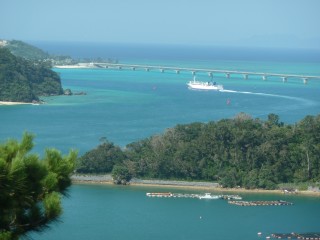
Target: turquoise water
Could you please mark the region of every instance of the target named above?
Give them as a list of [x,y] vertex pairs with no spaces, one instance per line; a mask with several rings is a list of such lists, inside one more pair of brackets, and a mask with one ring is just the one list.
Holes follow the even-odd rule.
[[[188,123],[196,121],[206,122],[223,118],[230,118],[241,112],[246,112],[254,117],[266,118],[269,113],[279,114],[281,120],[287,123],[292,123],[301,119],[307,114],[318,115],[320,100],[319,94],[320,80],[311,80],[305,86],[300,79],[290,79],[285,84],[279,79],[270,78],[266,81],[252,77],[246,80],[239,76],[234,76],[228,79],[223,76],[214,76],[215,81],[231,92],[214,92],[192,91],[186,87],[186,82],[191,79],[191,74],[182,72],[178,74],[171,72],[161,73],[157,71],[147,72],[143,71],[86,69],[73,70],[67,69],[54,69],[61,74],[63,88],[70,88],[74,91],[84,91],[88,94],[84,96],[64,96],[45,98],[48,104],[37,106],[32,105],[14,106],[0,106],[1,121],[0,132],[0,139],[11,137],[20,138],[23,131],[30,131],[36,134],[36,152],[42,151],[46,147],[56,147],[65,153],[71,148],[76,148],[82,153],[98,145],[100,137],[105,137],[123,147],[130,142],[163,132],[167,128],[172,127],[179,123]],[[271,65],[247,64],[249,70],[271,68]],[[307,65],[312,74],[320,74],[318,64]],[[210,78],[205,74],[198,74],[197,79],[206,81]],[[289,65],[284,71],[291,73],[293,66]],[[295,72],[305,72],[303,64],[301,70],[294,68]],[[232,61],[232,66],[225,64],[225,68],[230,68],[237,63]],[[244,68],[245,63],[239,62],[239,68]],[[232,104],[226,104],[229,99]]]
[[[51,230],[41,234],[32,234],[33,239],[75,239],[79,240],[92,239],[137,239],[141,240],[158,239],[201,239],[208,240],[212,239],[227,240],[242,239],[253,240],[262,239],[274,232],[294,232],[319,231],[320,227],[319,221],[320,199],[313,197],[306,197],[277,195],[241,194],[247,200],[276,200],[280,199],[294,202],[294,206],[262,207],[244,207],[229,205],[225,200],[174,199],[152,198],[146,197],[146,192],[155,191],[166,191],[195,193],[200,191],[190,191],[145,187],[126,187],[82,185],[74,185],[70,192],[70,198],[64,199],[64,214],[61,223],[54,225]],[[264,236],[258,237],[257,232],[262,232]]]
[[[315,115],[320,113],[320,80],[311,80],[305,86],[300,79],[288,79],[287,84],[276,78],[270,78],[266,81],[250,76],[248,80],[235,75],[228,79],[221,75],[215,75],[214,80],[223,85],[227,92],[192,91],[187,89],[186,82],[192,78],[191,73],[183,72],[177,74],[173,72],[114,70],[92,69],[53,69],[60,74],[64,88],[71,88],[74,92],[85,91],[88,95],[80,96],[62,96],[45,98],[47,104],[41,105],[0,106],[0,142],[12,137],[20,138],[23,131],[29,131],[36,134],[34,151],[41,155],[45,147],[54,147],[66,154],[70,148],[79,149],[80,155],[98,145],[101,136],[123,147],[130,142],[161,133],[166,129],[180,123],[190,123],[196,121],[207,122],[233,117],[241,111],[266,120],[268,113],[276,113],[284,123],[293,123],[300,120],[307,115]],[[70,197],[63,200],[64,210],[61,224],[53,225],[52,229],[40,235],[32,234],[33,239],[188,239],[258,239],[257,232],[268,234],[272,232],[289,232],[320,231],[319,217],[320,199],[311,197],[268,195],[243,195],[247,199],[280,199],[293,201],[295,206],[245,208],[229,205],[223,201],[203,201],[192,199],[152,199],[144,197],[146,192],[156,190],[152,188],[82,185],[73,185],[70,191]],[[137,56],[126,56],[123,49],[121,62],[141,64],[211,68],[281,73],[320,75],[320,59],[313,55],[309,59],[303,54],[300,60],[289,54],[272,58],[272,54],[255,57],[252,51],[249,57],[241,58],[241,52],[236,56],[220,51],[215,58],[205,51],[192,55],[189,51],[184,57],[182,49],[177,57],[159,49],[155,58],[150,52]],[[197,74],[197,80],[209,81],[209,77],[205,74]],[[243,56],[249,55],[243,50]]]

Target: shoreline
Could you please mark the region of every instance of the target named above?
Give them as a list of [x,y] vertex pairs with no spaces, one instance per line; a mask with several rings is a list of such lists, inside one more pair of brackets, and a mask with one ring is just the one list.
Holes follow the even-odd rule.
[[0,101],[0,105],[10,106],[13,105],[21,105],[32,104],[34,103],[22,102],[16,102],[4,101]]
[[92,69],[97,68],[97,67],[90,63],[77,63],[79,64],[67,65],[55,65],[51,68],[66,69]]
[[[299,191],[296,193],[285,193],[281,190],[277,189],[275,190],[255,189],[233,188],[223,188],[216,183],[204,182],[175,181],[165,180],[149,180],[133,179],[129,182],[129,186],[147,187],[164,188],[170,188],[196,190],[203,190],[216,192],[237,193],[248,193],[271,194],[294,195],[305,196],[309,196],[320,197],[320,192],[310,191]],[[73,184],[80,184],[103,185],[113,185],[112,177],[108,174],[104,175],[73,175],[71,178]]]

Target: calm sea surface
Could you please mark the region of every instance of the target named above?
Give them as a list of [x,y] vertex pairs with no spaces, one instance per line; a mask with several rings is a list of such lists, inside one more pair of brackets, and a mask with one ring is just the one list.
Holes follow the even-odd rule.
[[[74,92],[85,91],[88,95],[80,96],[65,96],[45,98],[47,105],[0,106],[0,142],[10,138],[20,138],[24,130],[36,134],[34,151],[41,155],[45,147],[54,147],[66,153],[72,148],[77,149],[82,154],[98,145],[100,137],[104,137],[122,147],[129,143],[163,131],[180,123],[190,123],[195,121],[208,122],[233,117],[242,111],[256,118],[266,119],[269,113],[275,113],[280,116],[280,120],[286,123],[293,123],[300,120],[307,115],[315,115],[320,113],[320,80],[311,80],[305,86],[300,79],[288,79],[288,83],[283,83],[281,79],[273,78],[263,81],[257,77],[249,76],[249,80],[244,80],[242,76],[232,75],[229,80],[222,75],[214,75],[214,80],[223,85],[227,92],[192,91],[187,89],[186,84],[192,77],[191,73],[185,72],[178,74],[173,72],[143,71],[88,69],[53,69],[61,75],[63,88],[70,88]],[[249,208],[232,206],[221,200],[207,201],[192,199],[151,199],[144,196],[147,191],[162,191],[158,188],[75,185],[71,187],[69,198],[63,199],[64,213],[61,219],[63,223],[52,226],[52,229],[42,234],[32,234],[34,239],[156,239],[258,239],[257,232],[263,232],[263,237],[273,232],[291,232],[320,231],[320,199],[313,197],[247,194],[242,196],[247,200],[272,199],[282,199],[294,202],[294,206],[274,207],[257,207]],[[116,58],[123,63],[194,67],[280,73],[315,75],[320,76],[320,53],[311,51],[223,49],[160,46],[140,46],[65,44],[40,43],[37,45],[52,53],[65,53],[77,57],[109,57]],[[197,74],[197,80],[210,81],[208,74]],[[183,190],[170,190],[176,193]]]

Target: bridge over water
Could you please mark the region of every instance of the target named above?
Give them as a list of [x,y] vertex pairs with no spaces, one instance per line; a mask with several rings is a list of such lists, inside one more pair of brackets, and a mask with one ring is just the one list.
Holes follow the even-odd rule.
[[268,77],[279,77],[283,82],[287,82],[287,78],[297,78],[302,80],[304,84],[307,84],[309,80],[320,80],[320,76],[305,75],[289,74],[276,73],[256,72],[243,71],[229,70],[222,70],[216,69],[200,68],[180,67],[166,66],[144,65],[131,64],[99,63],[91,63],[90,65],[98,68],[115,69],[127,69],[135,71],[136,70],[146,70],[144,71],[156,70],[161,72],[168,71],[173,71],[178,74],[183,71],[184,72],[190,72],[194,76],[197,72],[207,73],[211,78],[215,74],[222,74],[229,78],[233,75],[242,75],[244,79],[248,79],[249,76],[260,76],[263,80],[267,80]]

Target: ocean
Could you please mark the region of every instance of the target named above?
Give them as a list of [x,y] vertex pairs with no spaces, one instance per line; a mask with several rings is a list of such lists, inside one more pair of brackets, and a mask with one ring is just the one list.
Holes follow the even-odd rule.
[[[193,78],[191,72],[162,72],[158,71],[95,69],[54,69],[61,76],[63,88],[69,88],[74,92],[84,91],[88,95],[45,97],[46,105],[35,105],[0,106],[0,142],[10,138],[20,139],[23,131],[35,133],[35,147],[33,151],[41,156],[45,148],[53,147],[65,154],[71,149],[77,149],[80,155],[97,146],[103,136],[123,148],[129,143],[163,132],[168,128],[187,123],[217,121],[223,118],[232,118],[243,111],[255,118],[266,119],[269,113],[278,114],[284,123],[292,124],[302,119],[307,115],[318,115],[320,108],[320,80],[309,80],[308,84],[303,84],[302,79],[290,79],[284,84],[280,78],[271,77],[264,81],[259,77],[250,76],[246,81],[241,75],[233,75],[228,79],[224,75],[214,74],[213,79],[218,83],[224,85],[225,92],[196,91],[188,90],[186,83]],[[71,187],[69,197],[63,199],[64,213],[61,219],[62,223],[56,224],[42,234],[32,234],[32,239],[166,239],[258,239],[257,233],[320,231],[319,219],[320,199],[315,197],[245,194],[246,199],[280,199],[294,201],[294,206],[246,208],[228,205],[225,201],[203,201],[192,199],[150,199],[145,196],[146,191],[162,190],[149,187],[128,187],[89,185],[75,185]],[[92,58],[99,57],[116,59],[121,63],[130,63],[169,66],[192,67],[247,71],[313,75],[320,76],[320,52],[313,50],[216,48],[189,46],[167,46],[123,44],[46,43],[45,43],[33,43],[50,53],[68,55],[77,58]],[[196,73],[197,80],[210,81],[209,76],[204,73]]]

